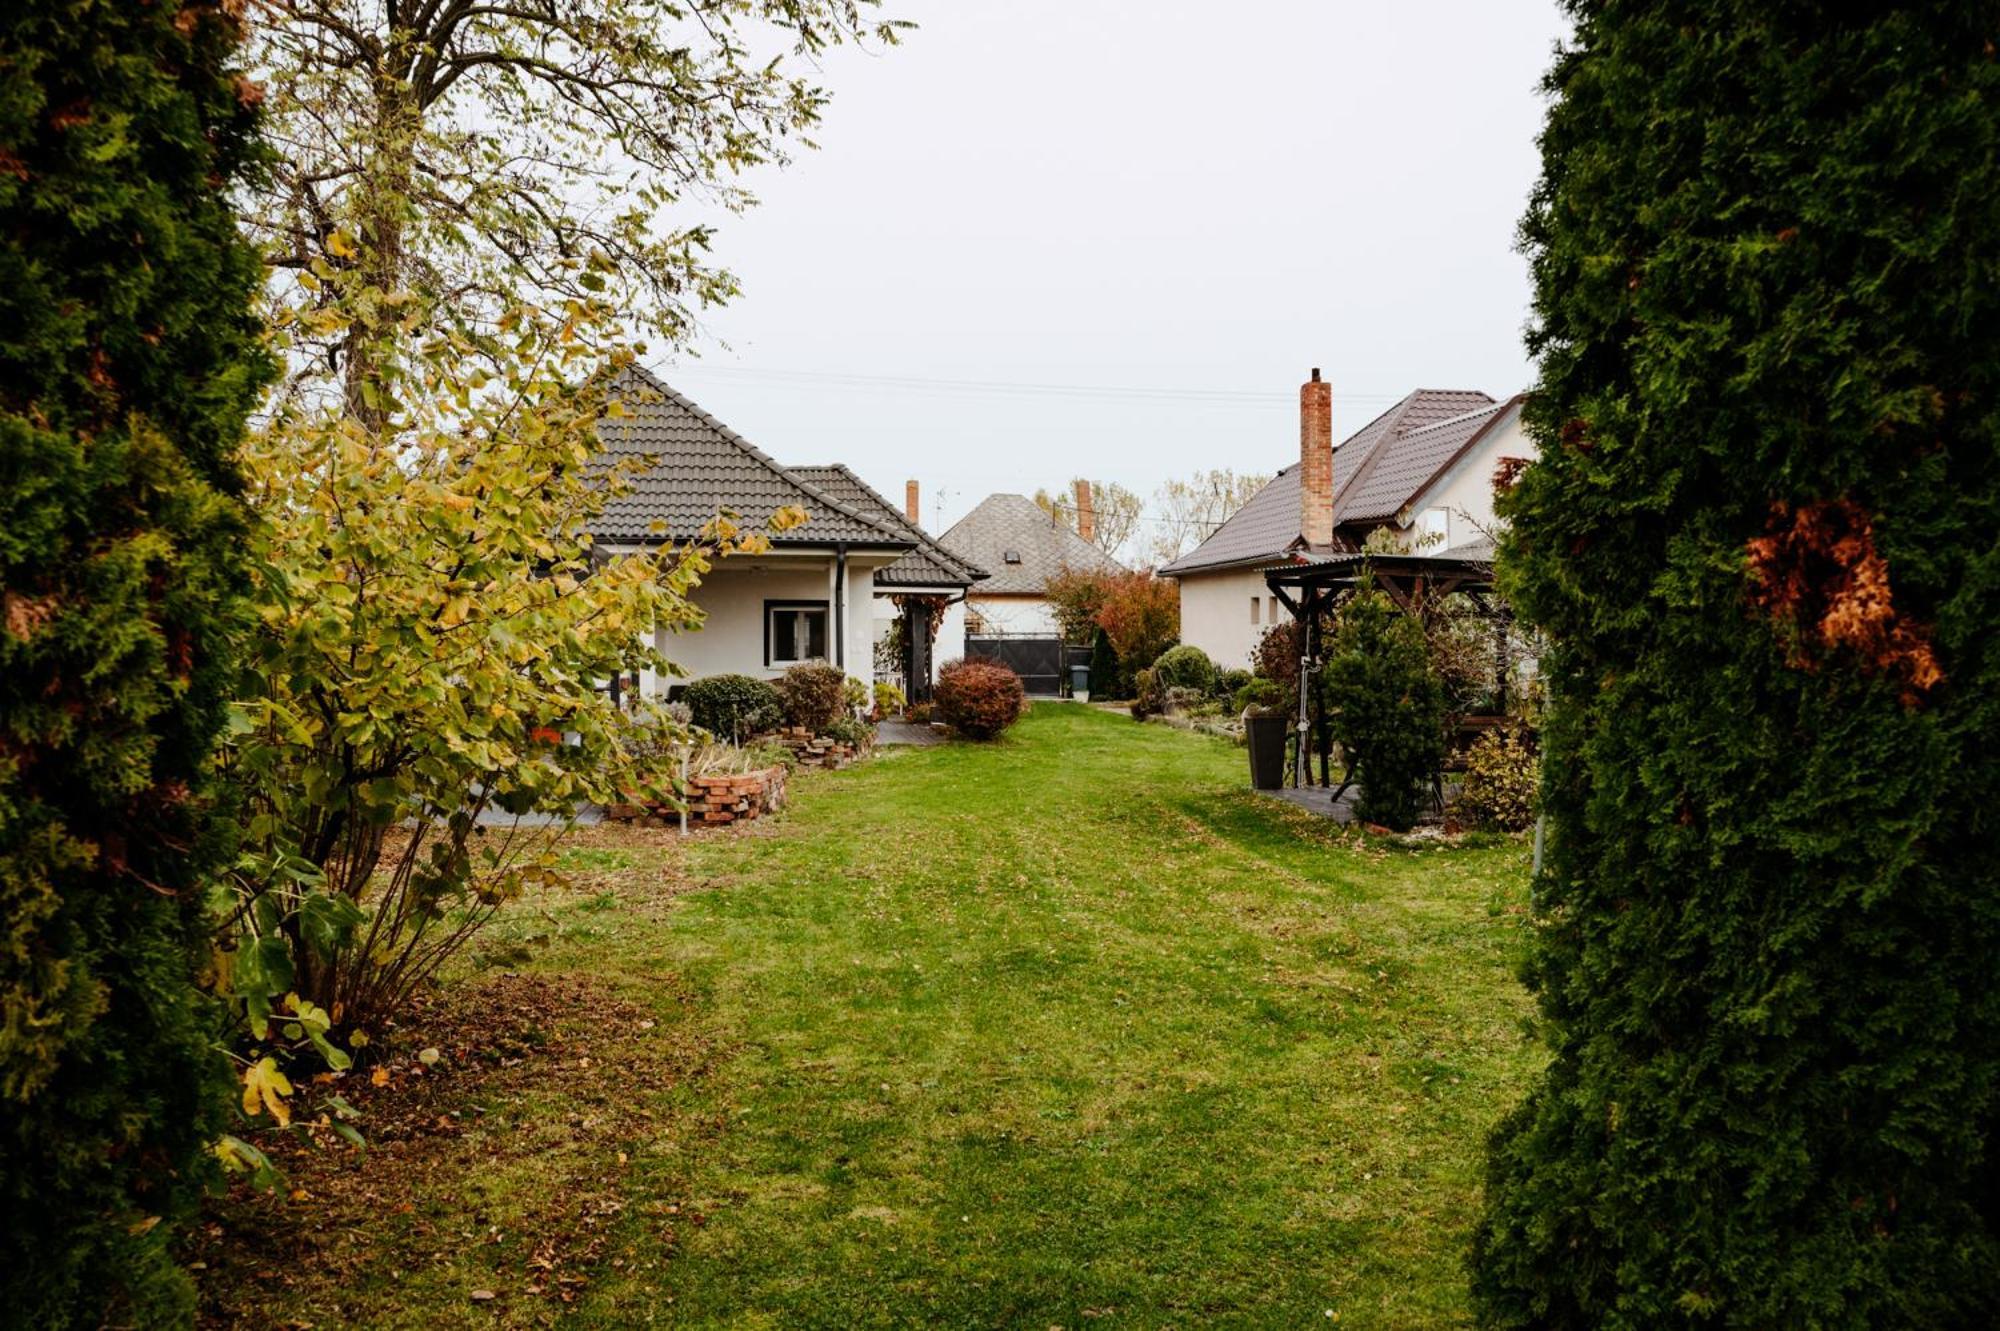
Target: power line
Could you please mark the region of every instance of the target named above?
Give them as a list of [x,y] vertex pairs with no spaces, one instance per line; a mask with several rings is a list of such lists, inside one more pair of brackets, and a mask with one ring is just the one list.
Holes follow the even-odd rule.
[[[1049,397],[1080,400],[1093,399],[1170,402],[1266,409],[1292,408],[1295,404],[1292,394],[1241,390],[939,378],[909,375],[875,375],[686,363],[669,366],[659,362],[649,367],[667,377],[707,375],[780,387],[883,390],[949,394],[978,394],[1007,397]],[[1401,395],[1369,394],[1339,394],[1340,399],[1352,402],[1387,403],[1401,400]]]

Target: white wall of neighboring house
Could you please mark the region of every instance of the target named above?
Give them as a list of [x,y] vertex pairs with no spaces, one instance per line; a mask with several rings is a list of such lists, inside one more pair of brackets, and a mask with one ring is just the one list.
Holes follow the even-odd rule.
[[982,631],[987,635],[1045,637],[1057,635],[1060,630],[1052,607],[1047,600],[1038,596],[1006,596],[980,597],[975,595],[968,600],[970,614],[982,624]]
[[937,664],[964,658],[965,650],[967,605],[961,598],[948,605],[934,640],[932,667],[934,680]]
[[1201,648],[1219,667],[1249,669],[1253,648],[1271,625],[1289,616],[1269,590],[1260,571],[1247,569],[1188,574],[1178,579],[1181,620],[1181,641]]

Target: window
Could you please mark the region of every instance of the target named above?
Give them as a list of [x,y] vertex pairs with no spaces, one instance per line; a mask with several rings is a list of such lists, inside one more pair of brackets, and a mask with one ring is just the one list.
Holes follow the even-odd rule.
[[1017,565],[1022,563],[1022,556],[1019,550],[1010,548],[1005,550],[1003,554],[1003,559],[1006,564],[1013,565]]
[[1279,622],[1279,602],[1277,596],[1273,595],[1268,598],[1268,623],[1275,624]]
[[826,659],[828,639],[828,606],[826,601],[766,601],[765,606],[765,665],[770,666],[786,666],[806,661]]
[[1250,599],[1250,624],[1257,625],[1260,621],[1260,597],[1253,595]]

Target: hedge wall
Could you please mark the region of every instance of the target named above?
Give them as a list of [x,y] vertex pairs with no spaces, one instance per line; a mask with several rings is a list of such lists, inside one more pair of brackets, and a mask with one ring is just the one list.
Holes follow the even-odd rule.
[[197,1186],[228,1088],[192,983],[205,955],[204,886],[228,846],[208,788],[210,750],[232,690],[228,642],[241,588],[236,558],[242,529],[229,459],[266,368],[249,304],[260,266],[237,236],[227,194],[253,160],[256,90],[233,71],[241,24],[216,5],[11,1],[0,13],[0,1154],[0,1319],[17,1326],[180,1325],[191,1317],[192,1291],[167,1254],[172,1225]]
[[2000,1317],[2000,1180],[1992,1153],[2000,1054],[2000,633],[2000,65],[1990,4],[1572,3],[1578,33],[1551,73],[1543,174],[1524,228],[1535,283],[1540,376],[1529,417],[1543,454],[1509,497],[1502,565],[1512,603],[1553,635],[1543,797],[1550,825],[1531,965],[1553,1062],[1495,1139],[1472,1271],[1481,1317],[1497,1326],[1974,1326]]

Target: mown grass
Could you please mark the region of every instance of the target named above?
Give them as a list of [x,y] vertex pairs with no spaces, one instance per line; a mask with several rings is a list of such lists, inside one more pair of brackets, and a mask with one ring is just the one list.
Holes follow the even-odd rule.
[[[591,976],[659,1021],[646,1038],[702,1051],[699,1072],[619,1084],[619,1067],[597,1068],[598,1088],[637,1114],[594,1148],[620,1199],[566,1311],[582,1325],[801,1326],[1436,1326],[1465,1320],[1461,1258],[1476,1202],[1483,1138],[1535,1066],[1512,960],[1525,924],[1525,847],[1390,849],[1243,792],[1243,757],[1225,743],[1073,706],[1041,706],[999,744],[895,752],[855,770],[801,781],[792,811],[748,833],[692,841],[600,831],[572,853],[580,889],[558,906],[517,910],[488,937],[477,964]],[[342,1305],[352,1317],[413,1325],[536,1321],[552,1305],[518,1300],[500,1259],[477,1253],[432,1261],[420,1287],[363,1276]],[[530,1152],[466,1178],[485,1212],[523,1213],[541,1177]],[[564,1113],[556,1090],[516,1113]],[[468,1306],[464,1289],[483,1280],[500,1296]]]

